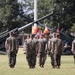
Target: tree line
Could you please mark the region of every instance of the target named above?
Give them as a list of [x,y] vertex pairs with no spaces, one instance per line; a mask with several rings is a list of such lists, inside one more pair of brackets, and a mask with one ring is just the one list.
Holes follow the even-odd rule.
[[[39,22],[41,22],[41,23],[46,25],[52,28],[57,28],[58,24],[60,25],[60,29],[68,30],[75,31],[74,26],[75,28],[75,0],[37,0],[38,2],[38,19],[46,15],[47,14],[51,13],[49,12],[54,12],[54,15],[51,16],[46,19],[45,19]],[[0,0],[0,29],[1,27],[0,32],[2,32],[8,29],[9,30],[13,29],[17,27],[20,27],[29,23],[34,20],[34,11],[33,13],[34,9],[34,0],[21,0],[21,2],[18,2],[18,0]],[[29,30],[30,32],[30,27]],[[26,31],[28,31],[27,29]]]

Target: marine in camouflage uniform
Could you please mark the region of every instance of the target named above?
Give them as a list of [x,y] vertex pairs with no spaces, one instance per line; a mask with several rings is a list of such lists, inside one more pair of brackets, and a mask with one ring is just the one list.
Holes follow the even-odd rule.
[[28,38],[29,40],[29,34],[25,40],[24,38],[23,49],[25,55],[26,53],[26,46],[28,45],[26,45]]
[[15,65],[16,63],[16,57],[18,50],[19,47],[17,39],[15,38],[12,31],[8,34],[10,35],[6,40],[5,45],[7,52],[9,60],[9,65],[12,69]]
[[36,62],[37,50],[37,45],[38,41],[35,39],[33,39],[34,35],[30,35],[30,39],[27,40],[27,44],[26,53],[26,58],[30,69],[31,68],[35,68]]
[[48,48],[50,52],[49,55],[50,53],[51,60],[51,64],[54,69],[56,65],[56,54],[55,49],[55,45],[54,45],[56,41],[56,35],[57,34],[53,33],[53,38],[49,39],[48,44]]
[[74,56],[74,65],[75,63],[75,37],[74,40],[72,42],[72,49],[71,49]]
[[55,67],[60,68],[61,62],[61,57],[63,49],[63,44],[60,38],[60,36],[61,35],[57,34],[57,39],[56,40],[55,47],[56,59],[56,64],[57,66]]
[[39,39],[39,49],[38,53],[39,57],[39,65],[40,67],[44,67],[44,66],[46,59],[47,55],[46,57],[47,53],[46,46],[47,42],[45,38],[42,37],[45,35],[41,35]]

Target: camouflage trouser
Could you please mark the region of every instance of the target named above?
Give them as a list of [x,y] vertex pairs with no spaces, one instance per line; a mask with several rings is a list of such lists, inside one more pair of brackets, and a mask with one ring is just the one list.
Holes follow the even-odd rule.
[[74,65],[75,63],[75,53],[74,55]]
[[61,64],[61,55],[56,54],[58,55],[56,55],[56,60],[57,66],[60,66]]
[[27,59],[29,67],[35,67],[36,63],[36,54],[27,54]]
[[14,67],[16,63],[16,54],[14,52],[10,52],[9,54],[8,52],[9,64],[10,67]]
[[45,53],[40,52],[39,55],[39,65],[41,66],[42,64],[42,67],[45,63],[47,56],[47,54]]
[[51,53],[50,56],[51,54],[51,64],[53,67],[58,66],[60,66],[61,62],[60,63],[61,59],[61,55]]
[[50,53],[51,57],[51,64],[54,68],[56,64],[56,55],[52,53]]

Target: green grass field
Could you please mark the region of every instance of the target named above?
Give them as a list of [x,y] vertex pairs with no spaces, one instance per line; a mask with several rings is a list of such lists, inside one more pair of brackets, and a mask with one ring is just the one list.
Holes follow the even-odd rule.
[[8,65],[8,59],[7,55],[0,55],[0,75],[75,75],[75,66],[73,62],[73,56],[62,56],[61,59],[61,68],[59,69],[53,69],[51,66],[50,61],[50,57],[47,57],[46,64],[45,62],[45,67],[44,68],[40,68],[38,64],[38,58],[37,61],[36,68],[32,69],[29,69],[26,59],[25,54],[23,54],[23,50],[21,49],[20,49],[17,56],[17,62],[15,68],[10,68]]

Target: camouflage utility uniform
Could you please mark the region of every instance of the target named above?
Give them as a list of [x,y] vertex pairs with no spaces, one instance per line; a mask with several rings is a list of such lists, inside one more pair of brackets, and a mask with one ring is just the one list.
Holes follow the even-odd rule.
[[61,57],[63,46],[61,39],[57,37],[59,35],[56,35],[56,38],[53,38],[49,40],[49,45],[50,49],[49,47],[50,51],[51,59],[51,63],[53,68],[58,67],[59,68],[60,67],[60,63]]
[[[56,64],[59,69],[60,67],[61,62],[61,58],[63,47],[63,46],[62,42],[60,38],[57,38],[55,45],[56,58]],[[57,36],[59,36],[58,34]]]
[[45,38],[40,38],[39,41],[39,49],[38,53],[39,57],[39,65],[40,67],[44,67],[44,66],[46,59],[47,52],[46,47],[47,42]]
[[37,41],[34,39],[29,39],[28,38],[27,43],[26,56],[26,58],[28,62],[29,68],[35,68],[36,62],[37,49],[36,46],[37,48]]
[[11,36],[12,37],[8,37],[6,40],[5,44],[8,56],[9,60],[9,65],[10,67],[14,67],[16,63],[16,55],[18,51],[18,42],[15,37]]
[[56,64],[56,55],[55,48],[56,38],[53,38],[49,40],[49,46],[47,46],[51,48],[49,48],[50,50],[51,62],[52,67],[54,68]]
[[72,52],[74,56],[74,65],[75,63],[75,38],[72,43]]

